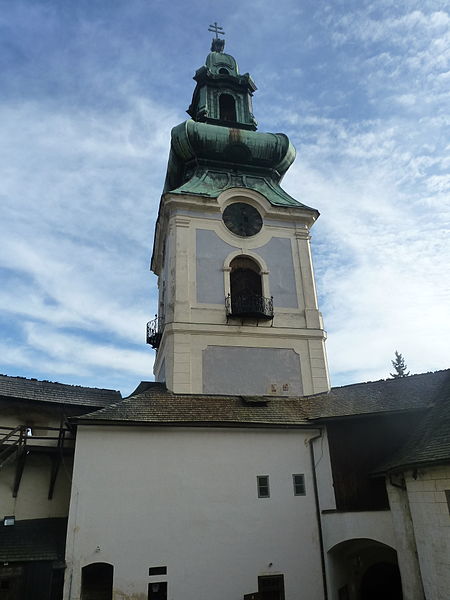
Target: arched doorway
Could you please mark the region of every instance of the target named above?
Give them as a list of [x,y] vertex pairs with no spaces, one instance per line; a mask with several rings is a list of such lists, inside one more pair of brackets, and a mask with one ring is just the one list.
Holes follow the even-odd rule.
[[112,600],[113,578],[113,573],[114,569],[112,565],[107,563],[92,563],[82,568],[81,593],[81,600]]
[[347,540],[336,545],[328,553],[333,588],[331,597],[340,600],[403,600],[402,586],[396,551],[392,547],[372,539],[362,538],[358,539]]

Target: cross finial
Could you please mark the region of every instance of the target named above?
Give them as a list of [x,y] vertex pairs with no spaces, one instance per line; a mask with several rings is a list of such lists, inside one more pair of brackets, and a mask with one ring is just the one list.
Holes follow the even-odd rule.
[[216,21],[215,23],[209,26],[208,31],[215,33],[215,38],[213,38],[211,46],[211,52],[223,52],[225,41],[224,39],[219,38],[219,35],[225,35],[225,32],[223,31],[223,27],[219,26]]
[[219,34],[221,35],[225,35],[225,32],[223,31],[223,27],[219,26],[216,21],[214,24],[210,25],[208,29],[208,31],[215,33],[215,39],[219,39]]

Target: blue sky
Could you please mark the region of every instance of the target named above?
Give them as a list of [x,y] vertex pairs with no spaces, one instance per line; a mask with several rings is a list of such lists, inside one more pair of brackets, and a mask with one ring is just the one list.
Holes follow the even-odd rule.
[[0,203],[1,207],[0,298],[0,373],[117,389],[128,394],[141,379],[152,379],[153,352],[145,343],[145,324],[156,312],[156,279],[149,271],[154,223],[164,179],[172,127],[185,119],[194,87],[193,74],[204,62],[210,46],[209,24],[217,20],[226,31],[226,50],[238,60],[241,72],[250,72],[258,87],[253,103],[260,131],[285,132],[296,146],[299,155],[282,183],[289,193],[322,213],[313,230],[313,254],[321,307],[329,337],[327,347],[333,386],[387,377],[395,350],[402,352],[412,373],[449,367],[450,311],[450,141],[450,16],[446,2],[431,0],[324,1],[284,0],[163,2],[159,0],[0,0]]

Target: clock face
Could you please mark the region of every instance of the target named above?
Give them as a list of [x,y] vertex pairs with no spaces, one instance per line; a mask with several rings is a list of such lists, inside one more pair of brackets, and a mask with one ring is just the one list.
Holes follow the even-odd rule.
[[238,202],[228,205],[223,213],[223,221],[227,228],[233,233],[242,237],[246,237],[255,235],[262,229],[262,218],[259,212],[252,206],[245,203]]

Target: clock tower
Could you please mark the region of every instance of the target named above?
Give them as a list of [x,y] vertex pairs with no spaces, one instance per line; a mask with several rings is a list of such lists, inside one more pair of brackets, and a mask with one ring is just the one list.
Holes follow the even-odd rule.
[[318,211],[297,201],[280,187],[280,181],[295,158],[295,150],[285,134],[258,133],[252,107],[252,97],[257,88],[249,74],[240,74],[235,59],[224,51],[224,42],[216,35],[205,64],[195,74],[196,85],[188,112],[190,119],[173,128],[166,180],[157,219],[151,268],[158,277],[159,303],[157,318],[147,326],[147,340],[157,351],[154,370],[157,381],[165,381],[169,390],[179,393],[297,396],[327,391],[329,386],[322,319],[318,309],[310,251],[309,230],[319,215]]

